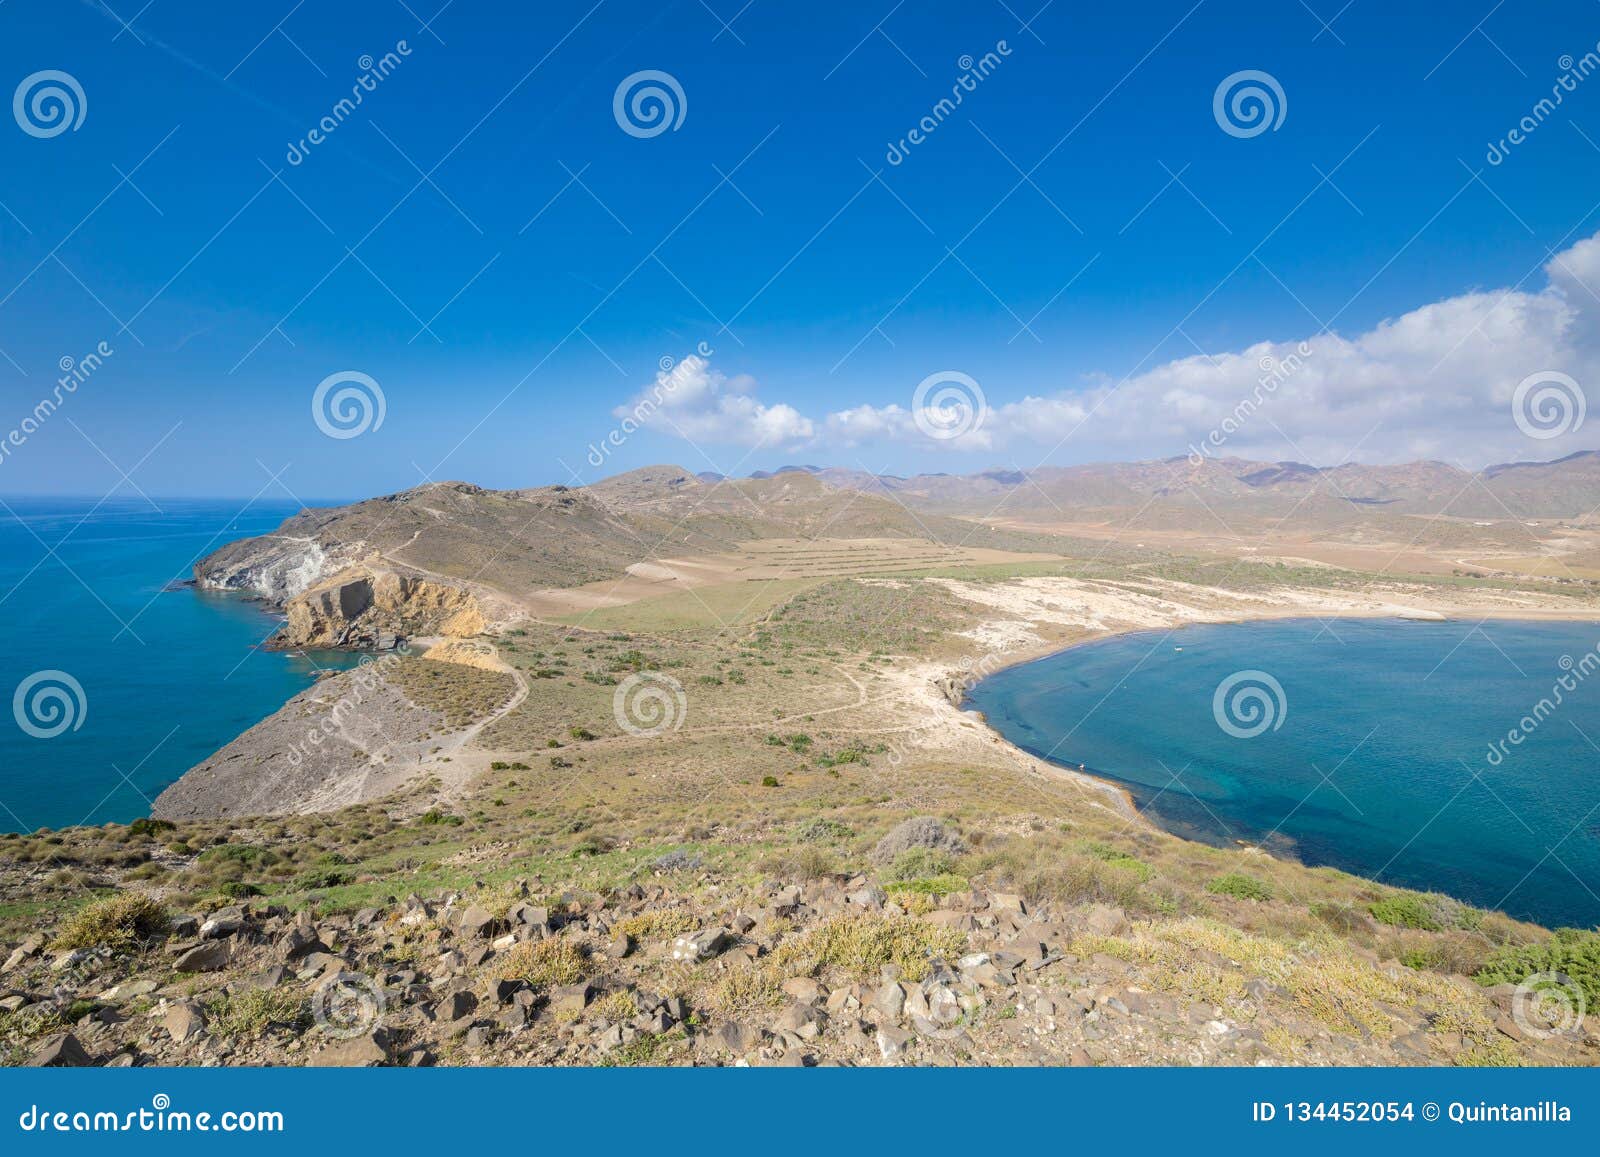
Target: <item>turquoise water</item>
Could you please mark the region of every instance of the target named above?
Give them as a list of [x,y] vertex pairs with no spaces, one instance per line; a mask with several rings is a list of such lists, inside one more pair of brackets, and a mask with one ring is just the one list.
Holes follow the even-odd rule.
[[[1040,757],[1089,770],[1125,786],[1145,813],[1170,830],[1212,843],[1263,842],[1274,851],[1407,887],[1433,890],[1550,925],[1600,925],[1600,791],[1600,623],[1298,621],[1202,626],[1114,637],[996,673],[973,688],[969,700],[1007,740]],[[1217,687],[1238,672],[1270,674],[1283,694],[1255,674],[1237,681],[1214,712]],[[1507,733],[1527,723],[1521,743],[1507,742]],[[1553,689],[1561,676],[1569,682],[1557,704]]]
[[[105,502],[8,498],[0,510],[0,831],[124,821],[149,813],[149,801],[183,772],[271,712],[312,681],[318,667],[351,665],[348,654],[294,656],[257,649],[278,625],[256,605],[237,595],[166,589],[173,580],[188,579],[192,561],[233,539],[271,530],[299,508],[286,502],[164,500]],[[39,671],[64,671],[82,687],[81,701],[37,699],[37,711],[70,710],[77,724],[48,739],[29,735],[17,721],[13,699],[19,685]],[[27,714],[23,716],[39,731],[63,724],[65,715]],[[61,683],[51,679],[35,684],[30,700]]]

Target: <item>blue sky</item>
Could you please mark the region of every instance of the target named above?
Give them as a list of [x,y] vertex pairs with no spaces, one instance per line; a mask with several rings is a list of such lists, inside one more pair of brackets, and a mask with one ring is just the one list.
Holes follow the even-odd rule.
[[[1512,392],[1530,374],[1588,378],[1595,348],[1588,239],[1600,228],[1600,79],[1581,79],[1494,165],[1485,156],[1600,40],[1595,4],[1201,3],[1071,6],[1063,2],[801,4],[735,0],[517,5],[411,0],[214,5],[175,0],[12,0],[0,7],[0,78],[7,93],[42,69],[69,73],[84,94],[81,124],[44,137],[0,118],[0,440],[54,390],[62,359],[114,351],[0,462],[0,493],[244,495],[361,496],[451,477],[499,487],[565,482],[659,461],[741,473],[797,460],[907,473],[1180,454],[1215,430],[1260,383],[1257,365],[1313,350],[1225,452],[1324,461],[1543,458],[1591,445],[1592,426],[1532,439],[1511,420]],[[351,438],[327,437],[312,418],[317,384],[344,370],[367,375],[384,397],[383,424]],[[978,385],[985,421],[970,437],[927,437],[909,410],[919,382],[953,372]],[[643,69],[669,73],[684,94],[682,123],[653,137],[625,132],[613,112],[618,83]],[[1223,131],[1212,103],[1222,79],[1245,69],[1269,73],[1283,93],[1282,123],[1254,136]],[[686,389],[594,466],[592,453],[671,358]],[[885,157],[987,52],[994,64],[896,165]],[[386,52],[397,63],[295,163],[287,156]]]

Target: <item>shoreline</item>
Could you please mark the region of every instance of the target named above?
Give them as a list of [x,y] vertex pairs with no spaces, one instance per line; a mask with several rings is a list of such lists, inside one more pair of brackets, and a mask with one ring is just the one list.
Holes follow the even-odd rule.
[[[1590,622],[1600,628],[1600,612],[1579,613],[1561,608],[1494,609],[1463,616],[1458,608],[1443,610],[1395,605],[1381,609],[1353,608],[1312,615],[1306,608],[1271,610],[1174,621],[1166,625],[1122,624],[1105,627],[1084,638],[1064,643],[1046,641],[1006,651],[990,651],[971,667],[983,666],[982,673],[950,671],[932,681],[940,696],[959,716],[977,723],[989,740],[1015,761],[1114,801],[1113,810],[1144,827],[1187,842],[1206,843],[1168,827],[1140,807],[1130,790],[1120,782],[1080,764],[1081,770],[1050,757],[1036,755],[1011,742],[992,725],[983,711],[965,706],[971,687],[1003,671],[1052,658],[1083,647],[1132,634],[1164,632],[1168,636],[1187,626],[1214,625],[1243,625],[1251,623],[1334,619],[1375,621],[1389,619],[1422,625],[1470,621]],[[1212,845],[1254,851],[1277,858],[1284,858],[1260,843],[1236,840]]]

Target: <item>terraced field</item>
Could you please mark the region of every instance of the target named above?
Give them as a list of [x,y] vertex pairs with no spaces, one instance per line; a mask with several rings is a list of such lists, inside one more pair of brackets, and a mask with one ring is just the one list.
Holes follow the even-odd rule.
[[[535,616],[567,624],[642,630],[674,628],[686,616],[697,623],[733,625],[759,616],[801,589],[826,579],[877,576],[1034,565],[1061,561],[1060,555],[948,546],[926,539],[892,538],[832,539],[777,538],[743,542],[736,551],[687,559],[659,558],[628,566],[626,575],[577,587],[535,591],[526,603]],[[653,604],[649,610],[618,615],[617,609],[647,602]]]

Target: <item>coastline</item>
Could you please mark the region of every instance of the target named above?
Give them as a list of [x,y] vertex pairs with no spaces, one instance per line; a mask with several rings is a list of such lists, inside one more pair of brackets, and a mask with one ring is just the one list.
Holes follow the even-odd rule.
[[[1044,641],[1001,652],[990,651],[980,660],[943,674],[932,681],[940,699],[962,718],[976,722],[992,745],[1001,749],[1012,760],[1036,772],[1069,782],[1098,796],[1122,816],[1148,829],[1191,842],[1205,842],[1170,828],[1140,808],[1132,793],[1120,782],[1085,767],[1081,770],[1055,758],[1036,755],[1006,739],[980,710],[968,706],[970,688],[999,672],[1052,658],[1086,646],[1137,633],[1173,632],[1190,625],[1228,625],[1278,621],[1338,619],[1373,621],[1387,619],[1438,625],[1466,621],[1590,622],[1600,628],[1600,610],[1581,614],[1577,608],[1545,607],[1476,609],[1464,616],[1460,608],[1414,607],[1392,605],[1382,608],[1346,608],[1313,615],[1306,608],[1262,609],[1252,613],[1237,612],[1214,617],[1176,618],[1163,625],[1128,623],[1110,625],[1073,641]],[[1236,841],[1232,846],[1277,856],[1282,854],[1256,842]]]

